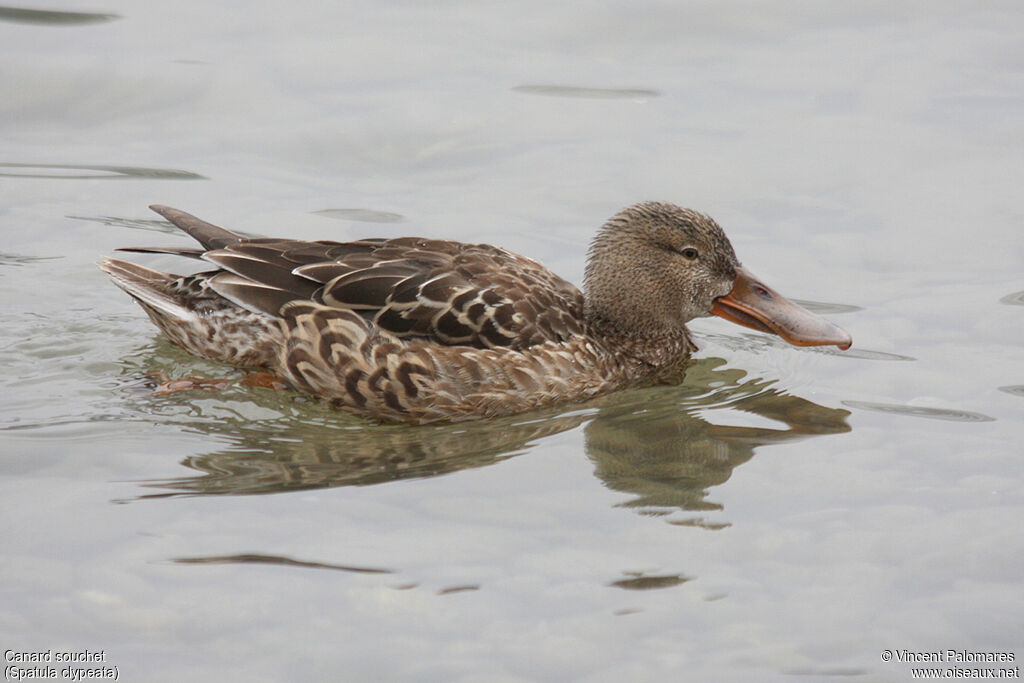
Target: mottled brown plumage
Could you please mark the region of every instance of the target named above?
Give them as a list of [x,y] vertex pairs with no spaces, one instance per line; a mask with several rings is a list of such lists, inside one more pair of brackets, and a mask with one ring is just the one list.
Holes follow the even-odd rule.
[[755,301],[734,302],[730,293],[746,276],[721,228],[709,217],[669,204],[651,202],[630,207],[608,221],[595,238],[589,254],[584,293],[534,261],[493,246],[414,238],[370,239],[348,242],[248,239],[166,206],[151,207],[198,241],[203,248],[129,248],[125,251],[167,253],[201,259],[218,268],[183,278],[124,261],[109,258],[100,265],[119,286],[135,298],[172,341],[201,356],[238,365],[267,368],[300,389],[354,413],[385,420],[425,422],[509,414],[560,401],[571,401],[659,379],[695,348],[684,325],[690,319],[714,312],[754,328],[778,333],[799,344],[850,344],[832,328],[793,332],[791,320],[777,326]]

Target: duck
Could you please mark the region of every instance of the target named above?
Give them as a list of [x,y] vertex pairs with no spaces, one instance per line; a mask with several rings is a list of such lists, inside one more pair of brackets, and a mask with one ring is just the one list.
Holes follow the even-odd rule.
[[199,243],[188,247],[124,247],[118,251],[175,255],[200,260],[212,268],[189,276],[166,273],[110,256],[98,264],[117,286],[131,296],[170,341],[203,358],[269,373],[291,387],[354,414],[380,422],[431,423],[510,415],[559,403],[581,402],[614,391],[661,382],[697,349],[686,323],[709,314],[779,337],[796,346],[851,347],[852,337],[844,330],[785,298],[742,267],[724,230],[708,215],[665,202],[643,202],[621,210],[600,227],[588,250],[582,291],[535,261],[495,246],[415,237],[361,239],[347,242],[246,237],[165,205],[149,207]]

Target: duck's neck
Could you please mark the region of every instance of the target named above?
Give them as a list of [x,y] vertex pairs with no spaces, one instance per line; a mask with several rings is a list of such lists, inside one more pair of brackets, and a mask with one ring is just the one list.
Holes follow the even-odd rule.
[[594,311],[588,310],[586,320],[589,336],[599,341],[606,350],[615,355],[626,359],[651,371],[657,371],[677,363],[680,358],[697,350],[685,325],[680,324],[671,328],[659,328],[648,325],[641,328],[624,327]]
[[601,339],[605,347],[616,355],[630,358],[653,369],[660,368],[695,348],[685,325],[687,305],[686,287],[672,279],[671,256],[663,249],[653,249],[645,240],[631,234],[618,218],[613,218],[598,233],[591,245],[584,280],[584,316],[592,338]]

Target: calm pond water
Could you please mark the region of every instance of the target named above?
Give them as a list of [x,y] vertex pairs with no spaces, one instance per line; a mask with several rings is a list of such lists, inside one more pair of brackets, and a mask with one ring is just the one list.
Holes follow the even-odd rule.
[[[6,651],[101,651],[123,680],[418,680],[422,681],[911,680],[910,663],[882,660],[882,652],[965,650],[1024,654],[1024,358],[1024,214],[1020,199],[1024,168],[1024,7],[1018,2],[719,3],[531,2],[510,9],[491,3],[89,3],[78,1],[1,9],[0,144],[0,496],[0,645]],[[723,223],[744,263],[778,289],[848,328],[856,342],[850,352],[796,349],[717,319],[694,323],[701,349],[684,385],[620,393],[595,402],[490,422],[418,428],[368,425],[296,394],[232,384],[224,390],[153,393],[153,373],[238,378],[237,371],[195,359],[162,340],[140,310],[94,266],[117,246],[185,242],[145,206],[169,204],[251,234],[313,239],[414,235],[492,242],[535,258],[579,283],[589,238],[606,217],[645,198],[667,200],[708,212]],[[188,268],[178,258],[139,257],[155,268]]]

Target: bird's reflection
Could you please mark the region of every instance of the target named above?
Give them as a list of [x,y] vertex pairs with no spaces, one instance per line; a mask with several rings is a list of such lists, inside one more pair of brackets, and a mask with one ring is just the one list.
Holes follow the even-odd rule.
[[[850,411],[829,408],[776,390],[765,379],[744,379],[744,371],[733,369],[716,369],[725,362],[719,359],[704,359],[688,367],[685,386],[622,394],[615,402],[602,407],[597,416],[585,426],[586,453],[595,465],[595,473],[609,488],[636,496],[621,504],[651,514],[666,514],[675,510],[700,511],[721,509],[720,505],[707,500],[708,490],[727,481],[735,468],[751,459],[759,446],[850,431],[845,419]],[[716,425],[697,414],[715,408],[732,408],[780,423],[778,428]],[[699,519],[675,523],[695,523],[717,529]]]
[[[508,418],[431,426],[372,425],[349,419],[320,404],[298,403],[290,392],[261,392],[258,400],[276,401],[274,417],[258,419],[230,415],[229,402],[219,401],[204,414],[203,402],[190,398],[175,398],[188,404],[195,419],[189,426],[229,444],[219,451],[187,458],[182,463],[202,476],[146,482],[145,486],[164,490],[141,498],[188,495],[257,494],[330,487],[378,484],[403,479],[429,477],[492,464],[527,451],[539,439],[584,425],[586,453],[606,487],[634,496],[622,505],[649,513],[718,509],[706,500],[709,489],[728,480],[734,468],[749,460],[760,445],[849,431],[846,410],[828,408],[775,390],[767,380],[746,378],[743,370],[724,368],[725,361],[716,358],[693,360],[685,367],[686,383],[616,393],[589,403]],[[724,407],[747,412],[781,423],[778,429],[719,425],[702,416]]]

